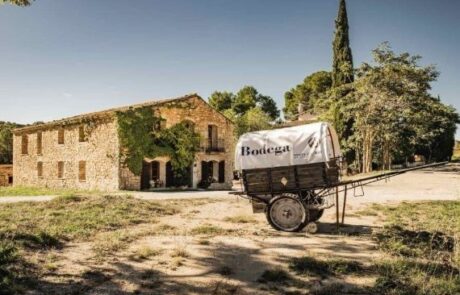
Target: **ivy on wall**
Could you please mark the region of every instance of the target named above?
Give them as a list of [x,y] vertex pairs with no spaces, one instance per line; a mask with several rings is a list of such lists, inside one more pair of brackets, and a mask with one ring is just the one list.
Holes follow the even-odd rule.
[[129,168],[131,172],[138,176],[142,173],[142,163],[145,157],[152,158],[163,156],[168,156],[171,160],[171,165],[175,178],[185,183],[186,170],[193,164],[195,155],[199,148],[200,136],[185,123],[179,123],[169,128],[160,130],[161,123],[163,119],[155,114],[154,110],[150,107],[142,107],[125,111],[121,111],[116,113],[118,121],[118,133],[120,138],[122,159],[124,164]]

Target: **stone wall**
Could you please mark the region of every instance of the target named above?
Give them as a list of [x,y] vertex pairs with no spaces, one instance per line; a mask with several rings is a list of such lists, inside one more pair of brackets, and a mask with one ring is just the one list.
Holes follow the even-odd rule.
[[12,185],[13,175],[13,166],[11,165],[0,165],[0,186],[8,186]]
[[[208,135],[208,125],[216,125],[219,142],[223,143],[224,152],[209,152],[201,151],[196,154],[196,159],[192,171],[193,175],[192,177],[193,187],[196,188],[201,180],[201,161],[225,161],[225,183],[213,185],[216,188],[222,189],[226,188],[228,189],[232,187],[234,160],[234,148],[235,144],[233,123],[211,107],[204,101],[198,97],[192,97],[188,99],[170,103],[160,107],[154,107],[158,115],[166,120],[164,127],[168,128],[183,121],[189,121],[193,123],[195,131],[199,133],[203,141],[207,143]],[[121,167],[120,182],[122,189],[137,190],[140,188],[141,178],[132,174],[128,169]],[[145,159],[151,161],[155,160],[160,162],[160,178],[165,176],[164,172],[166,159],[164,157],[156,159]],[[164,183],[166,179],[161,179]]]
[[[64,126],[64,144],[58,144],[58,130],[62,127],[47,128],[44,124],[44,129],[27,132],[15,133],[13,141],[14,185],[56,188],[73,188],[87,190],[115,191],[119,189],[119,144],[116,124],[114,120],[102,122],[92,122],[91,126],[85,125],[87,136],[87,142],[79,142],[79,125]],[[86,161],[86,180],[79,180],[79,161]],[[27,134],[28,154],[22,154],[22,134]],[[37,140],[38,132],[42,132],[42,153],[38,154]],[[65,164],[62,178],[58,178],[58,164],[61,160]],[[39,178],[37,162],[43,162],[43,175]]]

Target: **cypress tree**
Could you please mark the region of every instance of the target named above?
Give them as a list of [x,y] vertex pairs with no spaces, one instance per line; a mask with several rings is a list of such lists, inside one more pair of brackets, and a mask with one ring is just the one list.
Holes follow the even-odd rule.
[[345,0],[340,0],[339,10],[337,18],[335,22],[336,27],[334,40],[333,43],[333,88],[347,83],[353,82],[354,78],[353,71],[353,63],[352,54],[349,42],[349,29],[347,13]]

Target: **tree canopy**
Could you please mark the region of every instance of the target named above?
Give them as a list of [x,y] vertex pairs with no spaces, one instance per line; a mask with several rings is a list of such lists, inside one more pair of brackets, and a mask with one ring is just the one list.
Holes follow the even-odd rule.
[[303,82],[285,93],[284,97],[285,99],[285,107],[283,110],[284,114],[287,119],[295,119],[298,114],[298,108],[299,104],[303,105],[304,109],[308,110],[312,112],[317,101],[331,88],[332,84],[332,76],[330,72],[323,71],[319,71],[310,75],[305,78]]
[[216,90],[209,98],[209,102],[212,107],[221,112],[230,119],[236,123],[236,135],[239,136],[247,132],[271,128],[271,122],[272,122],[279,118],[280,112],[274,100],[269,96],[264,95],[258,92],[256,88],[252,86],[244,86],[235,94],[225,91],[221,92]]

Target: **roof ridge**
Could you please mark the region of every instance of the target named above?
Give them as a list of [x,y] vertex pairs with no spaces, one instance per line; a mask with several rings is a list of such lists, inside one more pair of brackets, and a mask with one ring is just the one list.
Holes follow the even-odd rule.
[[106,109],[104,110],[85,113],[73,116],[66,117],[50,121],[35,125],[31,125],[19,128],[14,129],[13,132],[19,132],[31,130],[38,129],[48,126],[58,125],[58,124],[71,121],[95,116],[108,115],[119,111],[123,111],[128,110],[132,108],[138,108],[148,106],[152,106],[166,103],[180,100],[187,99],[194,97],[201,97],[196,93],[191,93],[179,97],[171,98],[166,98],[154,100],[150,100],[139,103]]

